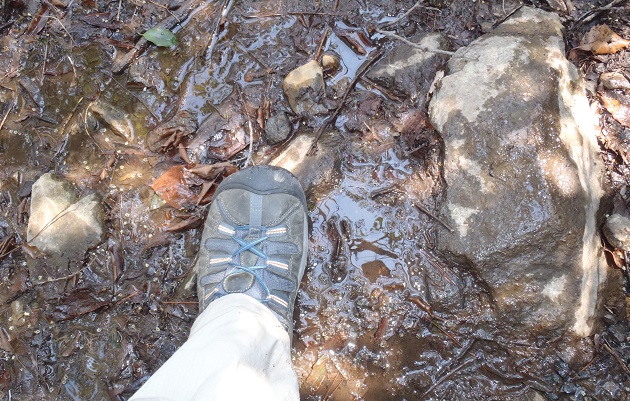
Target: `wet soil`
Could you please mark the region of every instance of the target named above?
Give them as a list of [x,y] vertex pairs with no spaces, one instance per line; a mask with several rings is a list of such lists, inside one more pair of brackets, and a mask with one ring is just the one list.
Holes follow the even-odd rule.
[[[340,56],[341,69],[326,77],[331,113],[369,55],[396,46],[393,40],[374,33],[373,27],[403,14],[415,1],[177,1],[1,1],[0,21],[0,398],[4,400],[127,400],[185,340],[198,310],[191,269],[199,246],[200,224],[213,190],[230,168],[209,176],[184,176],[171,167],[227,161],[236,168],[270,159],[287,144],[267,145],[263,128],[265,120],[278,111],[288,112],[296,135],[303,129],[316,130],[324,120],[292,115],[282,92],[282,77],[322,50]],[[340,157],[333,172],[312,185],[308,192],[311,226],[309,265],[297,301],[294,360],[304,400],[438,400],[526,400],[538,394],[549,400],[630,400],[630,340],[625,305],[609,305],[604,327],[594,336],[578,340],[560,334],[543,337],[502,327],[483,288],[465,269],[445,263],[434,251],[435,229],[442,224],[436,214],[444,191],[440,168],[442,149],[439,136],[429,128],[409,129],[397,137],[384,128],[407,115],[421,116],[426,109],[425,95],[406,98],[359,80],[330,130],[338,137]],[[81,193],[95,190],[105,198],[107,240],[75,263],[66,275],[32,278],[25,260],[33,251],[25,246],[31,184],[44,173],[52,171],[70,179]],[[430,1],[388,28],[407,38],[421,32],[443,32],[455,48],[463,47],[504,19],[520,2]],[[627,159],[630,131],[602,109],[601,155],[607,164],[610,190],[618,208],[629,204],[630,191]],[[623,37],[630,37],[629,14],[620,1],[616,9],[589,14],[607,1],[574,1],[575,10],[562,13],[571,49],[593,25],[606,23]],[[626,70],[630,64],[630,50],[611,55],[573,54],[573,60],[595,86],[602,72]],[[146,47],[126,66],[121,62],[147,29],[170,20],[180,43],[172,48]],[[155,180],[169,170],[178,190],[166,205]],[[630,288],[624,252],[609,248],[610,258],[625,274],[626,295]],[[527,3],[549,10],[548,2]],[[594,105],[599,105],[596,88],[591,92]]]

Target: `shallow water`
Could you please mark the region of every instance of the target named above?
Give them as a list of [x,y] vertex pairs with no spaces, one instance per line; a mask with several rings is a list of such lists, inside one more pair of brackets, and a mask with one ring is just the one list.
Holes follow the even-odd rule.
[[[341,70],[327,79],[328,89],[339,95],[366,59],[339,36],[369,36],[369,24],[390,19],[415,2],[348,1],[338,2],[235,2],[213,41],[218,4],[212,2],[175,29],[181,44],[173,50],[150,47],[136,64],[142,73],[110,76],[113,55],[122,54],[136,40],[139,27],[151,27],[170,13],[152,3],[124,4],[118,31],[84,24],[76,16],[105,12],[104,18],[115,24],[119,2],[85,2],[71,5],[72,13],[56,14],[64,27],[51,19],[40,34],[25,34],[31,20],[15,11],[13,27],[0,31],[3,46],[0,58],[0,118],[7,117],[0,134],[0,241],[10,237],[19,245],[25,241],[26,223],[17,216],[23,199],[28,206],[30,185],[42,174],[52,170],[71,180],[82,194],[94,190],[103,196],[107,219],[107,240],[76,263],[81,274],[42,285],[32,285],[21,248],[0,259],[0,399],[110,400],[127,399],[185,340],[198,310],[191,270],[201,234],[197,228],[168,231],[178,223],[204,214],[204,207],[193,204],[177,209],[165,206],[149,185],[173,165],[184,164],[176,149],[152,151],[144,138],[183,109],[191,113],[190,124],[200,124],[225,106],[237,121],[256,120],[259,108],[265,113],[289,109],[280,90],[283,76],[315,54],[327,26],[332,30],[322,49],[341,56]],[[484,289],[463,267],[446,264],[434,250],[435,234],[442,224],[425,212],[438,210],[443,192],[440,168],[441,144],[430,131],[413,138],[394,137],[384,126],[408,110],[423,109],[422,98],[398,103],[387,100],[380,91],[360,81],[334,126],[341,140],[340,155],[330,179],[314,183],[308,194],[311,228],[309,265],[297,301],[294,363],[300,379],[303,400],[532,399],[532,388],[551,400],[629,400],[628,376],[602,344],[608,344],[628,362],[627,323],[610,314],[607,329],[594,339],[538,338],[500,326]],[[443,11],[423,10],[409,16],[411,23],[401,23],[399,34],[409,36],[420,31],[444,31],[458,48],[480,35],[479,22],[494,22],[504,15],[484,2],[431,2]],[[256,158],[270,157],[280,148],[265,145],[258,127],[254,133]],[[128,120],[134,136],[124,138],[114,132],[111,123]],[[369,126],[352,129],[353,113],[367,111]],[[394,44],[376,35],[365,50],[387,49]],[[293,118],[293,125],[315,130],[322,121]],[[110,105],[123,116],[100,115],[93,110],[100,104]],[[230,159],[239,168],[247,158],[247,148]],[[274,14],[314,9],[315,14]],[[130,82],[144,76],[149,85]],[[65,29],[72,35],[74,43],[67,40]]]

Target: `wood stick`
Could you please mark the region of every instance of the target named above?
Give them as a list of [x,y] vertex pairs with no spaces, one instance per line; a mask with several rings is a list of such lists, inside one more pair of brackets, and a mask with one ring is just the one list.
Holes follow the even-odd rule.
[[439,223],[448,230],[453,234],[455,230],[448,225],[438,217],[433,214],[426,209],[422,204],[418,204],[414,203],[414,206],[422,212],[424,213]]
[[423,8],[436,11],[442,11],[439,9],[434,7],[430,7],[422,5],[423,1],[425,0],[420,0],[415,3],[410,9],[399,17],[391,21],[385,23],[381,25],[383,27],[395,24],[405,18],[415,10],[415,9],[420,7]]
[[380,29],[377,28],[375,31],[388,37],[396,39],[410,46],[423,51],[451,56],[455,54],[454,52],[438,49],[431,49],[426,47],[410,41],[398,35],[393,32]]
[[[170,15],[155,26],[154,28],[171,29],[178,24],[181,19],[189,14],[194,9],[200,7],[204,7],[205,1],[201,0],[189,0]],[[124,55],[114,61],[111,71],[114,74],[119,74],[123,72],[132,61],[148,47],[148,41],[143,37],[141,37],[132,49]]]
[[314,155],[317,149],[317,143],[324,131],[331,123],[335,121],[342,108],[345,104],[350,92],[353,90],[357,83],[372,65],[381,58],[383,54],[383,50],[379,50],[370,57],[369,57],[367,61],[362,64],[353,80],[346,90],[339,105],[330,117],[326,119],[316,132],[315,138],[307,154],[310,156]]

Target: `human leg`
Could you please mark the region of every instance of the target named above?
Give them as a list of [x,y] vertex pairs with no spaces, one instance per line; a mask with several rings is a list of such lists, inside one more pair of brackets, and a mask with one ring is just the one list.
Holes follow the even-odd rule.
[[196,268],[198,276],[198,292],[201,314],[193,325],[189,339],[149,380],[132,398],[133,401],[166,399],[174,401],[203,399],[230,400],[250,399],[299,400],[297,379],[290,360],[290,340],[292,332],[292,315],[296,294],[306,263],[307,235],[306,203],[304,193],[296,179],[287,170],[266,166],[261,166],[241,171],[227,178],[217,190],[206,221]]

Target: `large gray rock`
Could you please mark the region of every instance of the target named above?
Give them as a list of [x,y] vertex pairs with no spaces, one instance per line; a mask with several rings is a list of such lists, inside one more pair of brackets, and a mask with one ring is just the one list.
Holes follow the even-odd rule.
[[31,278],[34,282],[43,282],[65,276],[76,272],[82,261],[86,251],[100,243],[104,237],[102,201],[97,194],[90,194],[78,200],[76,192],[72,184],[58,176],[48,173],[37,179],[32,188],[31,208],[27,232],[28,243],[47,255],[45,259],[30,262]]
[[456,52],[429,107],[431,121],[444,138],[445,146],[444,176],[448,187],[442,212],[455,231],[451,233],[444,230],[439,237],[439,248],[458,261],[469,265],[475,274],[487,287],[508,327],[539,332],[570,330],[581,337],[591,334],[597,321],[598,293],[604,289],[608,269],[601,252],[596,220],[602,195],[602,166],[595,137],[596,120],[591,112],[578,71],[566,59],[561,24],[558,15],[524,7],[495,30]]

